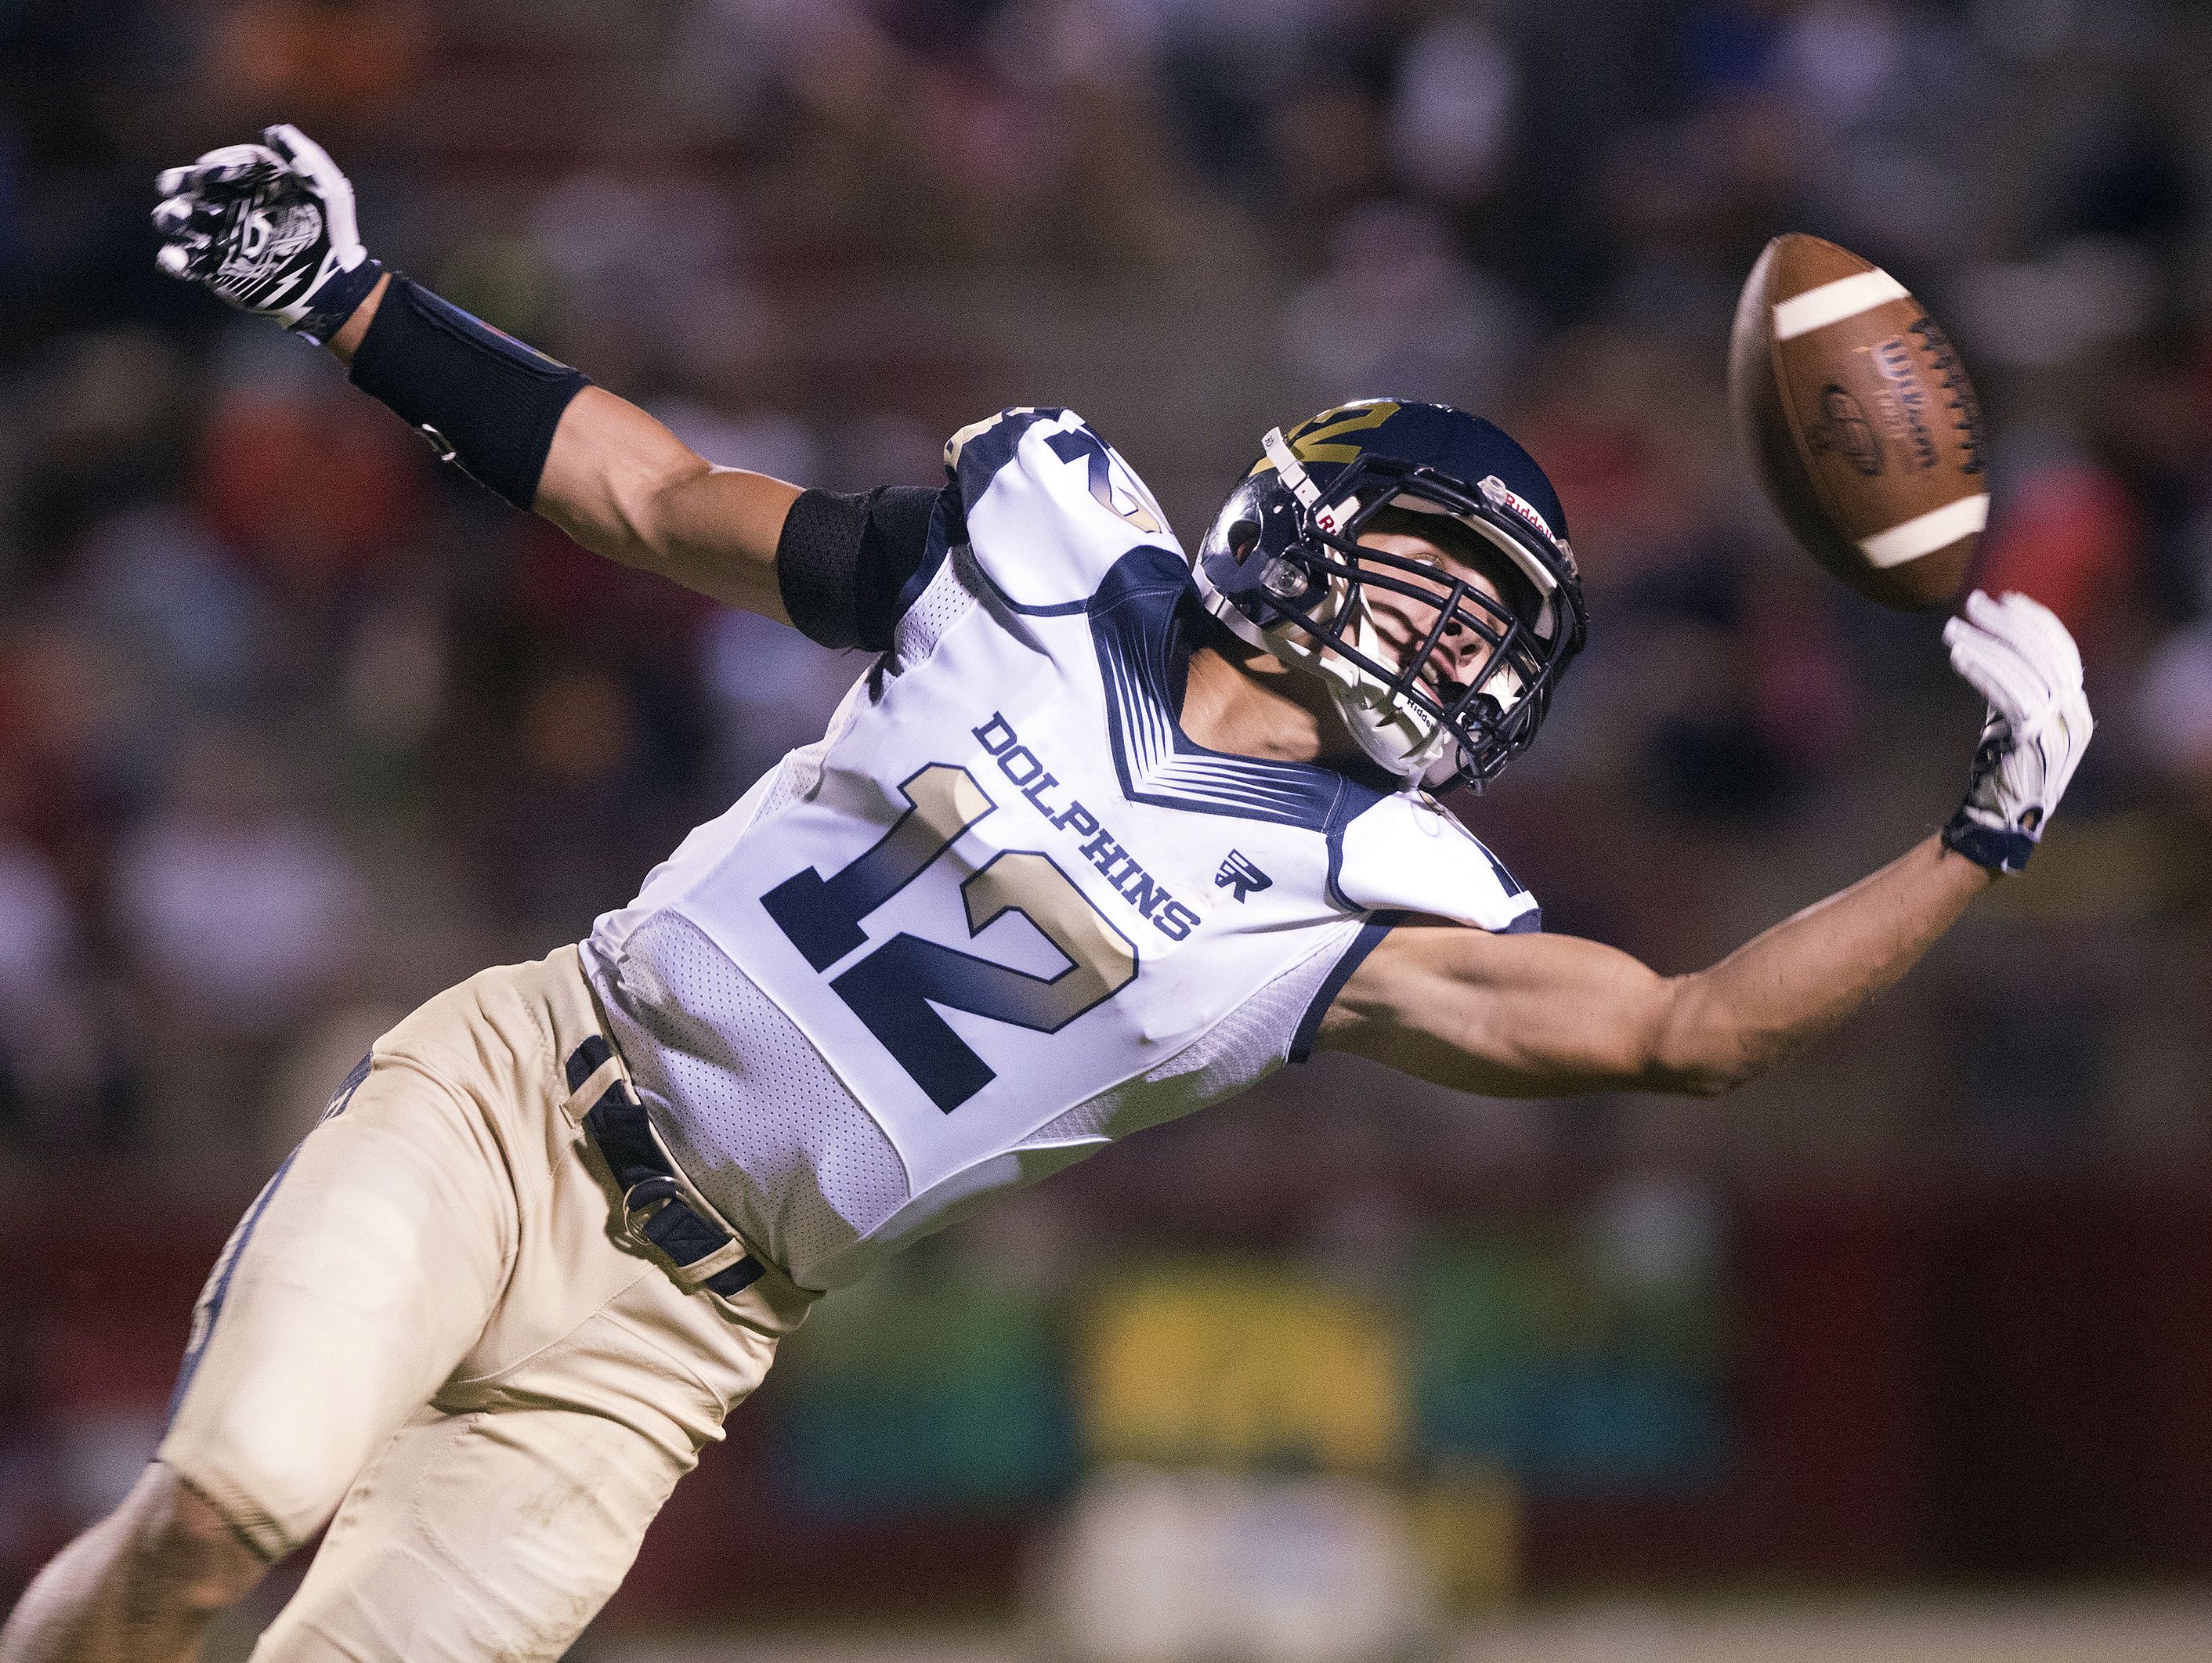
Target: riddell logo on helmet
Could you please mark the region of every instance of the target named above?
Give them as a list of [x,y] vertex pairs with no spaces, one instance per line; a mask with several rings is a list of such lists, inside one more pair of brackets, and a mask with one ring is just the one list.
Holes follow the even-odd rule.
[[1556,534],[1536,509],[1496,476],[1484,477],[1479,487],[1485,499],[1494,507],[1513,513],[1533,526],[1549,543],[1558,542]]
[[1317,527],[1325,533],[1335,533],[1348,516],[1358,509],[1359,504],[1357,496],[1349,496],[1333,505],[1323,506],[1315,510],[1314,519]]

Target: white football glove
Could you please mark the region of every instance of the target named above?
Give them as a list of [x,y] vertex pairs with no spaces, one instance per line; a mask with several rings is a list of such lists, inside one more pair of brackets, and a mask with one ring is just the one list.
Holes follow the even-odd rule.
[[1963,616],[1952,618],[1943,633],[1954,669],[1988,700],[1989,712],[1964,804],[1943,832],[1945,845],[1994,870],[2014,872],[2024,866],[2081,757],[2094,731],[2077,646],[2061,621],[2045,606],[2018,592],[1995,598],[1978,590],[1966,599]]
[[368,258],[357,234],[352,185],[323,149],[289,124],[265,128],[261,144],[236,144],[210,151],[188,166],[165,169],[156,181],[164,199],[153,212],[153,226],[164,241],[156,262],[169,275],[203,285],[234,307],[276,319],[319,343],[327,339],[372,288],[382,268]]

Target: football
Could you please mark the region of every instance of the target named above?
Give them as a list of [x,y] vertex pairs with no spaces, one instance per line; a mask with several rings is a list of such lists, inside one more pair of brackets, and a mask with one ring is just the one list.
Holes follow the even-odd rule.
[[1733,325],[1729,385],[1738,432],[1770,499],[1798,541],[1831,572],[1869,598],[1905,611],[1954,604],[1963,592],[1988,513],[1984,436],[1978,404],[1962,363],[1943,331],[1892,276],[1839,246],[1806,234],[1785,234],[1769,242],[1746,282]]

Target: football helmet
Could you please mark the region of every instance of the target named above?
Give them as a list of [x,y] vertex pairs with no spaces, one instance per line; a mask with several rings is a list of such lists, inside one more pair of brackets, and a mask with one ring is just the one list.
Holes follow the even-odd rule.
[[[1550,483],[1531,457],[1495,425],[1445,404],[1370,398],[1335,407],[1262,440],[1262,455],[1224,505],[1201,543],[1194,574],[1206,607],[1243,640],[1321,678],[1366,756],[1412,787],[1466,783],[1478,789],[1534,739],[1558,681],[1585,639],[1586,611],[1562,509]],[[1434,539],[1489,580],[1487,588],[1437,563],[1360,545],[1370,529],[1422,530],[1403,513],[1436,517]],[[1378,592],[1411,600],[1416,618],[1432,610],[1423,639],[1402,654],[1378,630],[1370,604]],[[1480,650],[1465,654],[1457,641],[1468,634]]]

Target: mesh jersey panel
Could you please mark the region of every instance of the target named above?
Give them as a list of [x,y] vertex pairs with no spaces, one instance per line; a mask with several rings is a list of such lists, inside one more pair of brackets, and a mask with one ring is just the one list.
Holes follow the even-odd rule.
[[828,743],[826,739],[791,751],[784,759],[757,811],[757,819],[765,822],[815,789],[823,773],[821,760]]
[[[953,551],[917,598],[896,628],[892,657],[897,664],[912,664],[925,659],[944,633],[978,602],[979,592],[965,547]],[[815,789],[821,776],[821,760],[844,725],[842,720],[834,719],[824,738],[789,753],[762,801],[755,818],[763,823]]]
[[[742,1235],[805,1283],[808,1272],[842,1253],[868,1227],[897,1210],[909,1198],[904,1169],[893,1146],[803,1034],[693,923],[676,913],[659,913],[644,922],[627,940],[618,965],[592,967],[612,1029],[652,1118],[688,1176]],[[742,1055],[723,1036],[742,1035]]]
[[1071,1108],[1026,1141],[1026,1148],[1083,1138],[1124,1137],[1232,1096],[1284,1063],[1298,1024],[1330,972],[1358,933],[1363,921],[1353,918],[1339,932],[1328,932],[1315,951],[1282,976],[1264,986],[1200,1038],[1152,1071]]
[[901,665],[913,664],[927,657],[944,633],[977,602],[981,585],[970,571],[972,558],[964,544],[952,549],[901,620],[893,635],[893,653]]

